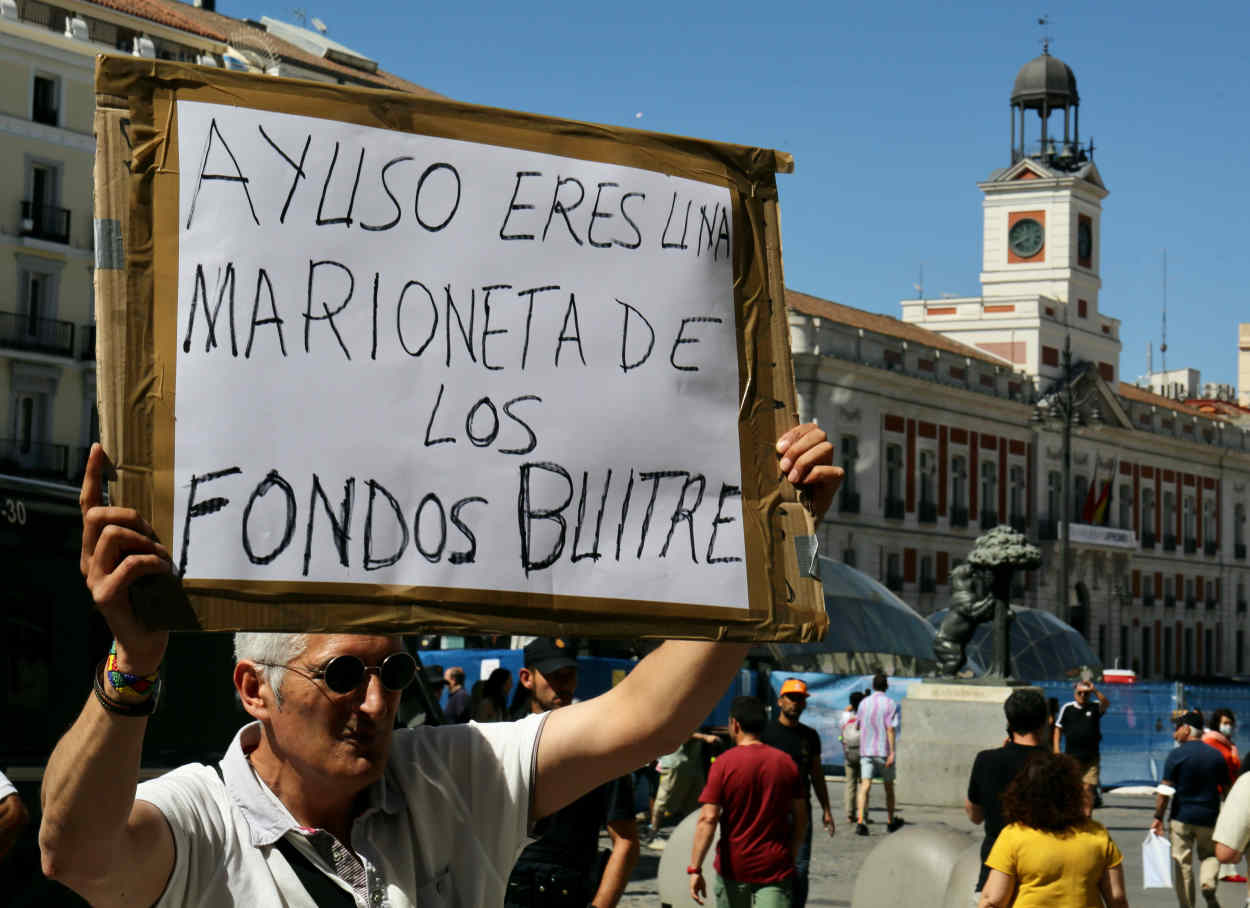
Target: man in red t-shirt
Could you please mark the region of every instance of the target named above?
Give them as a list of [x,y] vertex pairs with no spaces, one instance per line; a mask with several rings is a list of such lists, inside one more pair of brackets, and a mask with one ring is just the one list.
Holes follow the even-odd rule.
[[760,741],[767,720],[762,702],[755,697],[739,696],[731,704],[729,730],[736,745],[713,763],[700,800],[703,806],[696,828],[689,874],[691,897],[701,905],[707,893],[701,866],[720,822],[721,831],[715,864],[719,877],[716,893],[717,908],[789,908],[797,849],[806,834],[805,796],[794,761],[787,754]]

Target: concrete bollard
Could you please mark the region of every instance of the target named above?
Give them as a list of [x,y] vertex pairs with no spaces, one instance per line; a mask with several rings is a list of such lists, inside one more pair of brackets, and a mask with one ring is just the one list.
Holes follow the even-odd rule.
[[[979,844],[979,839],[943,824],[939,825],[906,827],[882,840],[867,856],[859,869],[852,897],[852,908],[895,908],[899,906],[933,904],[934,897],[946,893],[957,864],[970,845]],[[970,902],[971,885],[968,885],[968,895],[961,904],[966,908]]]
[[973,841],[958,858],[950,876],[941,908],[969,908],[975,904],[972,899],[981,866],[981,840],[975,835],[971,837]]
[[[696,810],[680,822],[668,838],[657,870],[657,883],[662,908],[699,908],[689,894],[689,876],[685,873],[691,858],[695,829],[700,811]],[[719,824],[702,866],[708,893],[705,905],[715,905],[714,887],[717,876],[714,866],[716,848],[719,837]]]

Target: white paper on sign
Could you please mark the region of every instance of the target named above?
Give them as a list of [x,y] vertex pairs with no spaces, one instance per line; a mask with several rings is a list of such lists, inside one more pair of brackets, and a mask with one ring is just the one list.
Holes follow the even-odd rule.
[[747,606],[737,414],[739,383],[732,285],[732,207],[728,189],[644,170],[244,108],[179,101],[180,191],[174,555],[188,579],[357,582]]

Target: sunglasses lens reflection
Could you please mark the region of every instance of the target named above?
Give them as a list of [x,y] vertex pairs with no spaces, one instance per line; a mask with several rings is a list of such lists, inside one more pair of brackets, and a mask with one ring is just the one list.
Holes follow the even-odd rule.
[[415,680],[416,670],[416,661],[408,652],[397,652],[388,657],[383,661],[380,671],[380,679],[384,687],[391,691],[400,691],[408,687]]
[[[343,655],[334,658],[324,668],[324,679],[327,687],[334,693],[345,694],[356,691],[365,679],[366,667],[362,660],[352,655]],[[410,685],[415,678],[416,662],[408,652],[397,652],[387,657],[380,666],[379,676],[383,686],[388,690],[394,692],[401,691]]]

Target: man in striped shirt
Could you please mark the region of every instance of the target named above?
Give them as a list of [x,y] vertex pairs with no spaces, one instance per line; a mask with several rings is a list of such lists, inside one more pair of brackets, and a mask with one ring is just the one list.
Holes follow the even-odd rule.
[[861,777],[857,804],[858,810],[857,835],[868,836],[866,821],[868,798],[873,778],[880,778],[885,788],[889,832],[894,832],[903,825],[902,819],[895,817],[895,729],[898,723],[898,707],[885,693],[888,687],[888,677],[880,671],[874,676],[872,684],[873,692],[860,703],[857,714],[860,730],[860,749]]

